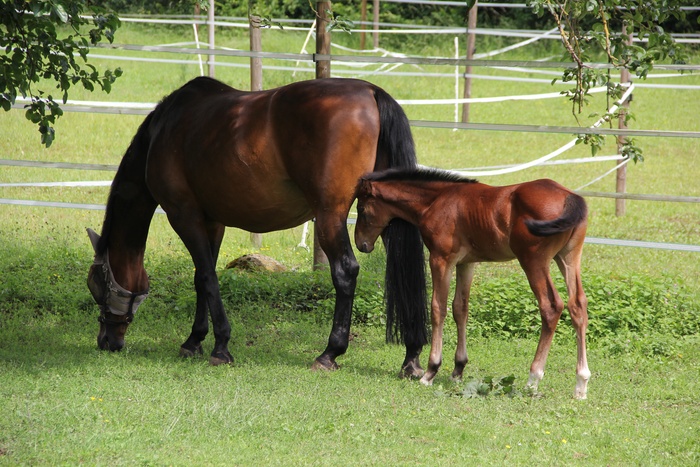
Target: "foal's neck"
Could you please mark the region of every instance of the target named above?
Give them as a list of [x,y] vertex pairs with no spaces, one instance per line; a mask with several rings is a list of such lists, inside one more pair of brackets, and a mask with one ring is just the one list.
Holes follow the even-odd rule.
[[381,184],[379,195],[389,208],[393,215],[415,225],[419,225],[423,214],[440,194],[444,188],[445,182],[435,183],[416,182],[411,181],[407,182],[386,182]]

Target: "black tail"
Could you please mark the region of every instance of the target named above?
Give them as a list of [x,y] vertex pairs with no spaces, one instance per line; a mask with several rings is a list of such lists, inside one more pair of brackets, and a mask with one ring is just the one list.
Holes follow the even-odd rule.
[[121,240],[129,247],[136,249],[144,248],[151,220],[157,205],[146,184],[146,165],[150,142],[149,127],[156,110],[148,115],[136,133],[123,157],[111,186],[106,208],[101,237],[96,248],[98,254],[104,253],[108,247],[115,222],[120,222],[120,230],[128,232],[128,236]]
[[[422,239],[418,228],[400,219],[395,219],[384,231],[383,238],[387,255],[387,261],[385,281],[385,296],[387,323],[386,334],[387,342],[405,342],[407,349],[418,350],[428,342],[425,263]],[[400,105],[382,89],[376,87],[375,95],[380,117],[380,129],[375,170],[381,168],[412,168],[417,166],[417,157],[408,119]]]
[[547,221],[528,219],[525,223],[529,231],[534,235],[546,237],[557,234],[571,229],[585,221],[587,217],[587,206],[585,200],[581,196],[572,193],[566,197],[563,213],[556,219]]

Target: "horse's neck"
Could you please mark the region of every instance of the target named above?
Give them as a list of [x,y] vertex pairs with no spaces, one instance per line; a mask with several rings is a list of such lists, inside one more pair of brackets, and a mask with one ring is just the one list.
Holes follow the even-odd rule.
[[112,197],[108,208],[110,219],[105,221],[105,227],[107,231],[103,229],[109,261],[116,281],[125,289],[133,291],[144,290],[148,288],[148,278],[144,266],[144,256],[148,232],[153,213],[150,208],[143,205],[136,207],[132,205],[129,210],[126,206],[121,205],[124,201],[118,197]]
[[131,291],[138,291],[148,289],[148,278],[144,266],[144,255],[146,242],[144,237],[142,244],[141,244],[126,236],[118,229],[111,231],[107,247],[107,253],[109,256],[109,263],[117,283],[124,288]]

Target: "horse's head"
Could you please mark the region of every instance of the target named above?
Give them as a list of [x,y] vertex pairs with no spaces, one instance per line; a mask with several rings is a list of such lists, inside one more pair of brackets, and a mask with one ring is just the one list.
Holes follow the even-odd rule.
[[138,307],[148,294],[148,290],[137,293],[130,292],[119,285],[116,281],[110,265],[108,251],[98,252],[97,246],[100,236],[89,228],[88,233],[95,252],[95,258],[88,274],[87,282],[88,287],[100,309],[100,315],[98,319],[100,326],[97,338],[98,347],[103,350],[119,351],[125,346],[125,335],[128,328]]
[[361,179],[357,191],[357,211],[358,215],[355,228],[355,243],[358,249],[364,253],[370,253],[374,248],[375,242],[387,226],[391,220],[388,214],[384,212],[375,195],[371,180]]

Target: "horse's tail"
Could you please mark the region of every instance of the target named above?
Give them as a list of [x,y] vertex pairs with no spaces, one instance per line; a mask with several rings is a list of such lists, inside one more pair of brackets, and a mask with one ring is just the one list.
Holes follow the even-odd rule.
[[[125,228],[130,232],[130,237],[136,242],[146,241],[151,220],[158,203],[156,202],[146,184],[146,163],[151,140],[150,133],[151,123],[158,108],[148,115],[139,127],[119,165],[117,172],[113,180],[108,198],[101,236],[95,248],[97,254],[105,253],[110,241],[110,236],[115,222],[123,223]],[[140,247],[143,245],[128,245],[134,247]]]
[[546,221],[530,219],[526,220],[525,223],[528,229],[533,235],[545,237],[553,235],[567,231],[579,225],[587,219],[587,206],[584,198],[574,193],[570,193],[565,200],[564,209],[563,213],[556,219]]
[[[391,222],[382,235],[387,255],[385,282],[386,326],[386,337],[388,342],[405,342],[407,349],[417,351],[428,342],[425,263],[422,239],[418,228],[400,219],[396,219]],[[375,170],[382,168],[411,168],[417,165],[415,147],[408,119],[400,105],[388,94],[380,88],[375,88],[375,97],[380,117],[380,129]]]

